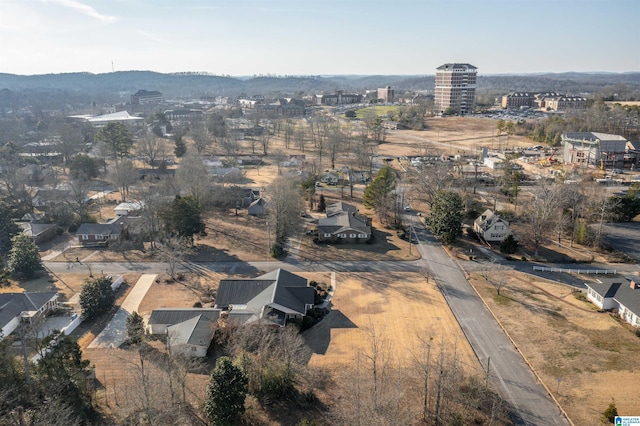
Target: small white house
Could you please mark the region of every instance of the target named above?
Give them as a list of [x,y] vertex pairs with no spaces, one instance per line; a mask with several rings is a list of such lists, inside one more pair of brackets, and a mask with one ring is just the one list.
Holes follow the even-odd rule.
[[473,228],[476,233],[487,242],[501,242],[508,236],[512,234],[509,228],[509,222],[497,215],[491,210],[487,208],[474,222],[474,226]]
[[127,216],[133,212],[139,211],[143,208],[143,204],[139,202],[124,202],[117,205],[114,210],[117,216]]
[[191,357],[205,357],[214,335],[214,324],[206,315],[198,315],[198,316],[180,323],[167,327],[167,338],[169,350],[172,355],[180,354]]
[[339,181],[339,177],[337,173],[334,173],[331,172],[324,174],[320,179],[321,182],[326,184],[333,185],[337,185]]

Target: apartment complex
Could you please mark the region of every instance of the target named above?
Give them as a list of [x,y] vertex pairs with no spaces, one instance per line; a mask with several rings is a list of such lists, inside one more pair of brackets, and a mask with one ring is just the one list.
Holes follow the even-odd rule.
[[512,109],[524,107],[536,107],[542,110],[549,111],[559,111],[582,110],[586,109],[587,101],[585,97],[566,95],[554,92],[526,93],[516,93],[504,95],[501,102],[502,108],[508,109]]
[[435,89],[435,103],[437,108],[443,113],[450,108],[460,114],[464,114],[474,111],[477,69],[474,65],[459,63],[449,63],[441,66],[436,69]]
[[509,108],[532,107],[534,100],[534,95],[529,93],[513,93],[506,95],[502,96],[502,100],[501,104],[502,108]]

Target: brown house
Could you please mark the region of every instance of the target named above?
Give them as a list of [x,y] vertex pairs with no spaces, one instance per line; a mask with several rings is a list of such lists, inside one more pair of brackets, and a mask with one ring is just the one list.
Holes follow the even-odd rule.
[[119,223],[102,224],[96,223],[82,223],[76,233],[79,243],[84,246],[102,246],[107,245],[111,242],[115,242],[120,240],[123,234],[123,225]]
[[322,242],[365,243],[370,240],[372,234],[372,230],[367,217],[359,214],[355,206],[341,202],[337,202],[326,207],[327,218],[320,219],[318,225],[318,240]]

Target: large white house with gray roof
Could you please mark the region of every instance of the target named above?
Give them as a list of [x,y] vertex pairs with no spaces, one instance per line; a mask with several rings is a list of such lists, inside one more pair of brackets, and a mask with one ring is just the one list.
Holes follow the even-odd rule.
[[229,319],[244,323],[248,323],[260,320],[269,320],[283,327],[290,319],[302,319],[314,305],[315,288],[308,286],[308,280],[283,269],[278,269],[263,275],[249,279],[226,279],[220,281],[215,307],[224,311],[228,311]]
[[623,278],[610,278],[606,279],[600,279],[598,283],[585,283],[587,290],[587,298],[602,310],[617,310],[618,315],[630,324],[636,327],[640,327],[640,285],[634,281],[630,281]]

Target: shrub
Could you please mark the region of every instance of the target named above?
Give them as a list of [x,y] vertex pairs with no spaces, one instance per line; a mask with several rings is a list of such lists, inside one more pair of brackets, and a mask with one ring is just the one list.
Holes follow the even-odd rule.
[[202,308],[202,303],[200,301],[196,301],[193,305],[194,308]]
[[271,248],[271,256],[274,258],[279,258],[283,256],[284,252],[284,248],[280,245],[276,243],[274,243]]
[[609,423],[613,424],[615,420],[615,417],[618,416],[618,412],[614,402],[612,399],[612,401],[602,414],[602,421],[606,423]]
[[74,223],[73,223],[69,226],[68,231],[70,233],[75,233],[77,231],[78,227],[78,225]]

